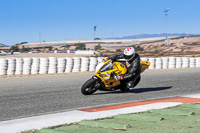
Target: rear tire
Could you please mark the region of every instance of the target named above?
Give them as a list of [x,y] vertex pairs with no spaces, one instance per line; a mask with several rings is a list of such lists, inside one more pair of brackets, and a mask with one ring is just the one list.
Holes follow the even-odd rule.
[[97,89],[93,87],[96,85],[97,80],[92,78],[91,78],[85,82],[81,88],[81,93],[85,95],[89,95],[97,91]]
[[131,89],[127,88],[126,82],[121,81],[120,87],[119,85],[121,91],[125,92],[130,90]]
[[134,89],[135,85],[136,87],[138,83],[139,83],[141,79],[141,74],[137,79],[133,87]]

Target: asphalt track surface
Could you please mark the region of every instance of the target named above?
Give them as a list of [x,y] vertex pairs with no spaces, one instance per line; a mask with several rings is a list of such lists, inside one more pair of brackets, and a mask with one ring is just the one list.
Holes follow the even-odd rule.
[[80,89],[83,83],[95,73],[70,74],[60,75],[47,75],[24,77],[2,78],[0,80],[0,121],[2,121],[26,117],[35,116],[54,113],[89,107],[93,107],[105,105],[111,105],[117,103],[122,103],[148,100],[167,97],[181,95],[193,94],[200,93],[200,68],[190,68],[186,69],[176,69],[154,70],[149,70],[145,71],[142,75],[142,79],[138,86],[134,89],[129,92],[113,91],[112,92],[106,91],[98,91],[92,95],[86,96],[81,94]]

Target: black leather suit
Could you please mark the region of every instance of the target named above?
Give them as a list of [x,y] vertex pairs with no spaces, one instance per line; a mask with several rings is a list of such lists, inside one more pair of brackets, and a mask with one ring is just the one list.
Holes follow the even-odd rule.
[[[123,78],[123,80],[121,80],[121,84],[124,86],[125,84],[127,88],[131,88],[134,87],[134,84],[138,78],[139,76],[140,78],[141,69],[140,58],[139,54],[135,53],[135,54],[134,58],[129,61],[127,61],[121,62],[126,65],[127,69],[128,70],[126,74],[120,76],[124,77]],[[124,56],[124,54],[119,54],[121,55],[115,55],[109,58],[112,59],[113,61],[117,61],[117,59],[125,59]]]

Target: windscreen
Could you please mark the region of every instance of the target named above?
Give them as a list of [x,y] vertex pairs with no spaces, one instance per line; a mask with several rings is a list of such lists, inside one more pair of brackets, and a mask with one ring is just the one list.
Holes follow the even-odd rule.
[[112,66],[112,61],[110,61],[106,63],[100,70],[100,72],[106,71],[112,69],[111,64]]

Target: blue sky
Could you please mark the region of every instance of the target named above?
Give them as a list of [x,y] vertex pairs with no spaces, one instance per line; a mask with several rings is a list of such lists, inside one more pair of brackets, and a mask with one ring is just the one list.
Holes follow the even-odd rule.
[[168,33],[182,33],[184,32],[196,34],[200,34],[200,8],[199,10],[200,0],[0,0],[0,43],[11,45],[22,42],[39,42],[41,34],[41,41],[48,41],[71,40],[81,39],[85,40],[94,38],[94,33],[93,27],[97,25],[96,33],[96,37],[103,38],[116,37],[120,37],[139,34],[144,34],[164,33],[166,32],[164,11],[165,8],[170,8],[168,15]]

